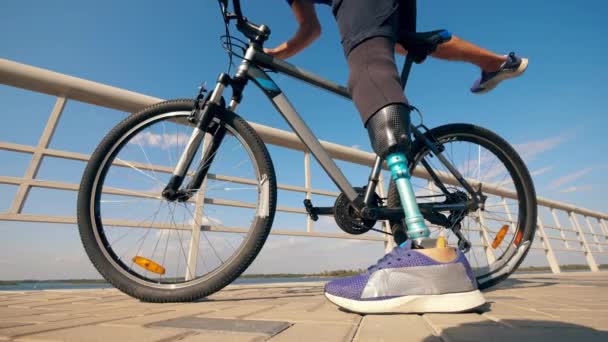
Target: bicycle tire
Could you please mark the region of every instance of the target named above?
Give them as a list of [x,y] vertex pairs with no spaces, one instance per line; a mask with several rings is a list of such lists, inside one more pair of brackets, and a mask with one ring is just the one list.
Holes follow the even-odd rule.
[[[437,127],[425,133],[427,137],[441,143],[459,140],[484,143],[484,147],[495,153],[496,157],[502,162],[513,178],[515,189],[521,194],[524,202],[519,209],[524,212],[523,216],[518,217],[518,233],[521,229],[521,237],[516,246],[508,253],[504,259],[496,259],[494,267],[483,268],[475,273],[479,289],[485,289],[494,286],[506,279],[513,273],[525,258],[532,244],[536,229],[537,206],[534,185],[528,169],[519,155],[511,145],[495,133],[485,128],[469,124],[450,124]],[[423,157],[430,151],[422,141],[415,141],[412,145],[410,163],[410,173],[414,170]],[[387,207],[400,207],[399,193],[391,179],[387,199]],[[391,221],[390,225],[398,244],[406,238],[405,229],[403,222]]]
[[192,112],[194,100],[181,99],[162,102],[148,107],[126,118],[107,134],[92,155],[83,174],[78,196],[77,215],[80,236],[86,252],[94,266],[105,279],[121,291],[131,296],[147,302],[187,302],[211,295],[228,285],[244,272],[253,261],[263,246],[270,231],[276,210],[277,188],[273,164],[265,145],[255,131],[244,119],[232,112],[226,112],[221,122],[241,136],[254,156],[259,174],[264,176],[268,185],[267,215],[263,217],[256,213],[255,219],[251,226],[251,231],[236,254],[224,265],[204,276],[195,284],[172,289],[149,286],[136,281],[122,270],[117,268],[118,263],[107,256],[110,255],[99,232],[101,221],[96,202],[108,168],[111,166],[112,154],[116,155],[127,139],[124,135],[133,134],[132,130],[142,123],[171,112]]

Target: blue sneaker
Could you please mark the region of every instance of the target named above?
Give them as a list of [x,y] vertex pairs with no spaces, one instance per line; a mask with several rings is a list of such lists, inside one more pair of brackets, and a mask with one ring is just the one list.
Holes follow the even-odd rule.
[[495,88],[501,81],[519,76],[527,69],[528,63],[528,59],[516,56],[514,52],[511,52],[507,57],[507,61],[505,61],[498,71],[492,72],[488,72],[482,71],[481,78],[476,81],[471,88],[471,92],[478,94],[486,93]]
[[[400,247],[397,247],[362,274],[329,282],[325,287],[325,296],[336,305],[350,311],[360,313],[417,313],[440,312],[462,312],[481,306],[486,302],[484,297],[477,288],[477,284],[470,266],[464,255],[461,251],[446,247],[446,253],[436,253],[436,250],[413,249],[409,240]],[[438,255],[448,255],[453,260],[445,262],[437,261]]]

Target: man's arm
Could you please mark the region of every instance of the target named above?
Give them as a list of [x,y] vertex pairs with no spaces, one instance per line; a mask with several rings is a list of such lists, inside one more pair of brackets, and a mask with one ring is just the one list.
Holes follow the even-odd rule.
[[294,0],[291,7],[299,26],[297,32],[289,41],[285,42],[273,49],[265,49],[265,52],[282,59],[288,58],[298,53],[307,47],[319,37],[321,33],[321,27],[316,12],[315,7],[313,2],[309,0]]

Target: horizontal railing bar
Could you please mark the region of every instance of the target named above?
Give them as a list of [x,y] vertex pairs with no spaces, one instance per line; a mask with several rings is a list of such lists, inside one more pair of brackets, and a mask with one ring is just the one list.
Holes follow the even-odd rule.
[[584,253],[586,252],[584,248],[577,249],[573,249],[557,247],[558,248],[554,247],[553,248],[554,251],[571,252]]
[[566,232],[579,233],[576,230],[572,229],[567,229],[564,227],[560,228],[556,227],[544,227],[547,228],[554,230]]
[[[63,190],[77,191],[79,186],[77,184],[58,182],[54,181],[36,180],[23,181],[22,179],[16,177],[0,176],[0,184],[11,184],[16,185],[23,184],[27,184],[33,187],[45,188]],[[108,194],[142,198],[161,199],[160,195],[150,192],[138,191],[136,192],[131,190],[109,187],[104,187],[102,192]],[[231,206],[256,209],[258,207],[252,203],[230,200],[210,198],[205,198],[205,203],[210,204],[226,206]],[[277,211],[302,214],[306,214],[305,209],[282,206],[277,206]]]
[[[491,217],[486,215],[484,215],[483,219],[498,222],[508,222],[514,224],[518,223],[517,222],[513,220],[510,220],[506,218],[502,219],[502,218]],[[480,217],[477,215],[471,215],[467,217],[476,218]]]
[[[88,162],[90,155],[79,153],[50,149],[41,149],[42,155],[52,157]],[[316,189],[307,189],[303,187],[279,184],[278,189],[285,190],[303,192],[310,192],[316,194],[336,197],[340,193]],[[34,153],[36,148],[26,145],[4,142],[0,142],[0,149],[17,152],[30,153]],[[127,161],[132,165],[143,170],[148,170],[158,172],[171,173],[174,171],[170,168],[165,166],[152,165],[136,162]],[[484,190],[495,195],[506,197],[514,197],[513,194],[501,188],[488,184],[484,184]],[[428,179],[428,175],[426,174],[426,170],[418,169],[414,171],[414,176]],[[444,172],[438,171],[438,176],[450,184],[454,180],[450,178]],[[590,212],[585,215],[595,218],[608,218],[608,214],[603,217],[601,213]],[[117,161],[113,164],[125,167],[131,167],[123,161]],[[574,213],[585,214],[584,209],[575,208]],[[542,205],[542,198],[538,197],[538,203]],[[547,225],[546,228],[555,229],[560,229]],[[472,184],[477,184],[476,180],[470,180]],[[219,176],[218,180],[223,179]],[[514,221],[508,221],[514,223]]]
[[[282,184],[277,184],[277,186],[280,190],[284,190],[304,193],[309,192],[315,194],[336,197],[341,193],[337,192],[334,192],[318,189],[309,188],[297,186]],[[243,178],[239,177],[220,175],[213,174],[209,174],[208,177],[210,179],[239,183],[240,184],[257,185],[257,181],[250,179]]]
[[32,146],[1,141],[0,142],[0,150],[4,150],[13,152],[28,153],[33,154],[36,150],[36,148]]
[[[162,99],[145,95],[99,83],[4,59],[0,59],[0,83],[41,93],[65,97],[79,101],[129,112],[135,111],[142,107],[162,101]],[[254,123],[250,123],[266,143],[302,151],[307,151],[306,147],[294,133]],[[372,166],[375,158],[374,154],[322,140],[323,146],[333,158],[364,165]],[[577,207],[573,205],[539,197],[536,199],[540,205],[597,218],[608,219],[608,214],[593,211]],[[484,188],[488,193],[513,198],[515,193],[501,188],[493,188],[493,185],[484,184]],[[430,178],[422,168],[418,167],[413,173],[416,176],[428,179]]]
[[0,220],[10,221],[31,222],[55,223],[64,224],[76,224],[77,222],[75,217],[53,216],[42,215],[22,214],[0,213]]
[[[50,149],[43,149],[40,153],[44,156],[87,162],[91,155]],[[154,165],[128,161],[117,161],[112,164],[124,167],[130,167],[126,162],[140,169],[150,171],[161,172],[169,174],[173,173],[173,169],[165,166]],[[320,195],[335,197],[339,196],[339,192],[335,192],[318,189],[308,189],[304,187],[282,184],[277,184],[277,187],[281,190],[285,190],[305,193],[309,192]],[[3,142],[0,142],[0,150],[6,150],[27,153],[34,153],[35,148],[30,146]],[[248,184],[257,185],[256,181],[251,180],[244,178],[228,176],[209,174],[209,179],[214,179],[244,184]]]
[[[225,206],[230,206],[243,208],[256,209],[257,205],[253,203],[233,200],[220,199],[212,198],[205,198],[203,203],[209,204]],[[277,206],[277,211],[295,213],[302,214],[306,214],[306,210],[301,208],[296,208],[284,206]]]
[[550,239],[555,240],[566,241],[573,242],[577,242],[582,244],[582,241],[578,239],[574,238],[565,238],[561,237],[547,236]]
[[[334,238],[359,240],[366,241],[374,241],[383,242],[385,238],[374,236],[351,235],[339,233],[325,233],[292,231],[283,229],[273,229],[271,234],[288,236],[307,237]],[[13,221],[30,222],[58,223],[63,224],[77,224],[75,217],[51,216],[23,214],[10,214],[4,213],[0,215],[0,220]],[[113,220],[104,220],[104,225],[117,227],[140,228],[145,229],[149,228],[164,229],[173,229],[189,231],[193,228],[188,224],[164,224],[156,222],[153,224],[146,225],[146,223],[122,220]],[[203,231],[234,233],[248,233],[248,229],[237,227],[215,227],[203,226]]]
[[[31,180],[27,180],[22,178],[10,176],[0,176],[0,184],[20,185],[25,184],[35,187],[52,189],[77,191],[79,186],[74,183],[68,183],[56,181],[41,180],[37,179]],[[133,193],[121,192],[116,192],[116,188],[109,188],[115,190],[109,191],[104,190],[104,193],[122,195],[126,195],[134,197],[156,198],[160,195],[151,193],[141,192],[142,196],[133,195]],[[294,189],[290,186],[279,184],[277,188],[293,191],[302,192],[304,193],[308,190]],[[314,189],[310,189],[310,192],[322,195],[332,196],[326,191]],[[223,179],[224,177],[210,174],[215,179]],[[234,180],[235,183],[241,183],[241,181]],[[227,179],[232,179],[232,177],[225,177]],[[106,190],[108,187],[104,187]]]

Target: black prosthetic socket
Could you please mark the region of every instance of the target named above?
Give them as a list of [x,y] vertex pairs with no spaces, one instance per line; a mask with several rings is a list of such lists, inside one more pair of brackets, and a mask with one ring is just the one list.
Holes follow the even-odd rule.
[[381,109],[371,116],[366,125],[373,149],[377,155],[384,159],[390,154],[398,151],[407,152],[410,146],[410,110],[408,106],[400,103],[398,104],[391,104]]

